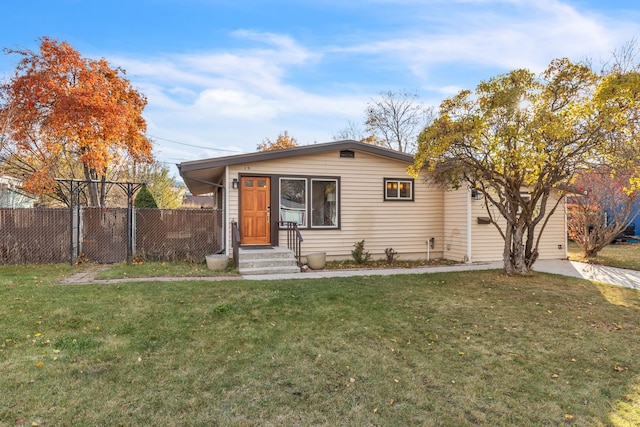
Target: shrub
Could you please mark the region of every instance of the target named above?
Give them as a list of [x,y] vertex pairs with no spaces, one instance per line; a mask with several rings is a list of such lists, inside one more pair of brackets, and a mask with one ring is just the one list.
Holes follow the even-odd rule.
[[351,253],[353,258],[357,264],[363,264],[370,260],[371,254],[367,251],[365,251],[365,240],[361,240],[361,241],[354,244],[354,249]]
[[134,201],[134,206],[137,208],[157,208],[156,202],[153,196],[149,190],[146,185],[143,185],[136,197]]
[[392,264],[397,258],[397,251],[390,247],[385,249],[386,259],[389,264]]

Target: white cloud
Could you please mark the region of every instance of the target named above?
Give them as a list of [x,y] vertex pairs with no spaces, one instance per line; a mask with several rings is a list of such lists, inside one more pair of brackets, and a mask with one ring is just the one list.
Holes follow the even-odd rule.
[[[351,46],[342,46],[335,48],[336,52],[389,58],[412,69],[416,75],[426,76],[434,69],[445,64],[471,64],[477,67],[495,67],[507,70],[524,67],[539,70],[543,69],[552,58],[565,56],[578,61],[587,56],[606,57],[616,47],[628,40],[630,34],[638,34],[640,27],[634,20],[613,22],[609,18],[593,13],[583,12],[559,0],[546,0],[532,1],[460,0],[455,13],[451,13],[452,8],[436,9],[424,8],[425,29],[408,29],[402,34]],[[482,8],[474,7],[466,9],[464,5],[486,5]]]
[[217,116],[241,118],[252,118],[252,120],[265,120],[274,118],[277,114],[277,107],[274,102],[270,102],[258,96],[245,92],[227,89],[213,88],[203,90],[194,105],[201,117]]
[[[242,47],[224,50],[214,47],[209,51],[161,55],[156,57],[120,58],[113,62],[127,69],[129,77],[150,100],[146,111],[150,132],[169,139],[211,148],[251,151],[265,137],[274,138],[285,129],[302,143],[322,142],[347,125],[348,120],[360,122],[366,102],[390,87],[365,85],[367,66],[381,74],[388,71],[389,81],[400,87],[420,87],[429,93],[428,104],[437,105],[442,98],[456,94],[467,82],[462,79],[478,79],[477,75],[468,73],[467,69],[503,72],[523,67],[538,71],[544,68],[552,58],[565,56],[578,61],[589,55],[599,61],[640,31],[640,27],[634,19],[615,21],[602,15],[585,11],[560,0],[457,0],[455,6],[444,0],[396,0],[379,3],[398,3],[398,8],[407,7],[405,13],[420,12],[411,16],[412,24],[388,32],[382,27],[358,28],[357,35],[367,42],[355,42],[352,34],[325,34],[304,44],[289,35],[243,29],[231,33]],[[176,147],[157,141],[165,156],[188,158],[229,154],[229,152]],[[312,88],[305,85],[306,74],[318,71],[326,85]],[[362,75],[349,75],[350,64],[356,64]]]

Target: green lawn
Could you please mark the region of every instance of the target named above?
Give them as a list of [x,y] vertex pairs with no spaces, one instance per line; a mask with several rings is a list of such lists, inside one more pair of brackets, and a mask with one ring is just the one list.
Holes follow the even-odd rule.
[[111,425],[330,426],[467,426],[538,426],[542,425],[629,426],[640,425],[640,291],[593,284],[586,281],[542,274],[516,279],[496,271],[318,280],[186,282],[56,286],[56,280],[70,272],[70,267],[58,266],[0,267],[0,426]]
[[569,259],[576,261],[586,262],[596,264],[614,267],[631,269],[640,271],[640,244],[614,244],[606,246],[595,258],[584,258],[583,253],[575,243],[569,242],[568,249]]
[[221,271],[217,271],[208,269],[206,263],[172,262],[145,262],[128,264],[124,262],[105,266],[104,270],[99,272],[96,276],[97,279],[112,279],[148,277],[191,277],[222,276],[237,275],[238,273],[231,261],[227,270]]

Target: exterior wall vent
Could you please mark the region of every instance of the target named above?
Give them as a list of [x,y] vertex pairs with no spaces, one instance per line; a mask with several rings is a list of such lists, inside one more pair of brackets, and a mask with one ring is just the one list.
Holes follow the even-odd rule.
[[354,151],[348,150],[344,150],[340,151],[340,157],[343,158],[355,158],[355,154]]

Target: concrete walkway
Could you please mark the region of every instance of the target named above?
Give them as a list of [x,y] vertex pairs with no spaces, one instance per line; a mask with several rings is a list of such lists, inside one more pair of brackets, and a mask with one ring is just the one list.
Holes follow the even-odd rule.
[[[407,268],[371,269],[328,270],[309,271],[302,273],[236,276],[179,277],[161,277],[112,279],[98,280],[94,276],[106,266],[97,266],[71,276],[59,283],[64,284],[109,284],[127,282],[134,282],[199,281],[246,280],[294,280],[343,277],[382,276],[413,274],[424,274],[444,272],[502,269],[502,262],[490,262],[486,263],[460,264],[442,266],[435,266]],[[640,290],[640,272],[636,271],[563,260],[541,260],[534,265],[534,271],[572,277],[632,288]]]
[[543,272],[573,277],[604,283],[626,287],[640,290],[640,271],[630,270],[571,261],[559,260],[545,260],[536,262],[534,266],[535,271]]
[[[563,260],[540,260],[534,266],[534,271],[578,278],[631,288],[640,289],[640,272],[636,271]],[[436,266],[409,268],[383,269],[330,270],[312,271],[297,274],[275,275],[245,276],[244,279],[251,280],[280,280],[295,279],[362,276],[377,275],[422,274],[445,272],[499,269],[503,268],[502,262],[489,262],[487,263],[459,264],[448,266]]]

